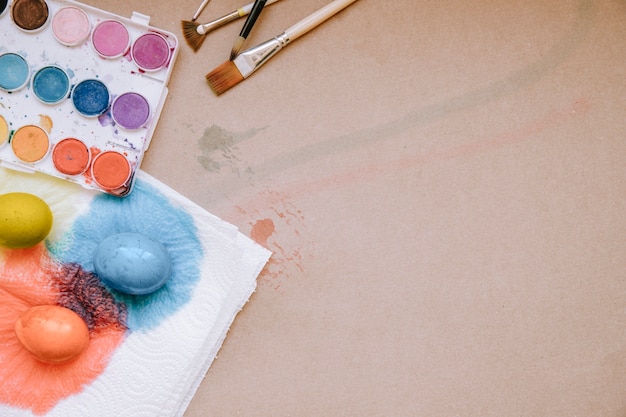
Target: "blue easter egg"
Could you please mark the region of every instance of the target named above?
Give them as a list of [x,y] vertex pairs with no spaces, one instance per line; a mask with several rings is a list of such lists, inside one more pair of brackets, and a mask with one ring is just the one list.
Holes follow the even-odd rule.
[[102,241],[97,247],[93,258],[95,271],[103,283],[111,288],[128,294],[143,295],[151,293],[162,287],[170,277],[171,269],[171,259],[165,247],[159,242],[153,240],[141,234],[128,232],[112,235]]

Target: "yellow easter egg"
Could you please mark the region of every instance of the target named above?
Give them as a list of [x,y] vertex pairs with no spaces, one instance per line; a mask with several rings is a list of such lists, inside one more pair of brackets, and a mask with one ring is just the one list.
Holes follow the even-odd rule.
[[31,247],[44,240],[49,233],[52,227],[53,219],[52,211],[46,202],[40,198],[32,194],[20,192],[14,192],[0,195],[0,246],[16,249]]
[[40,360],[47,363],[58,364],[68,362],[80,355],[88,347],[90,339],[88,327],[82,318],[72,310],[64,307],[53,305],[42,305],[33,307],[21,313],[14,326],[15,333],[22,346]]

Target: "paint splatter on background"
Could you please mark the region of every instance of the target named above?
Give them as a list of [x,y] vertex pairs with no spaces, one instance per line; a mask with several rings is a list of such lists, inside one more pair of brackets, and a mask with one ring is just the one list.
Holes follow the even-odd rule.
[[280,291],[282,283],[292,277],[305,271],[307,263],[312,257],[315,245],[313,239],[308,235],[303,212],[292,203],[289,196],[285,193],[269,190],[265,190],[255,197],[254,201],[247,202],[245,206],[237,206],[238,216],[251,227],[249,234],[252,239],[273,252],[272,256],[259,276],[258,283]]
[[210,172],[218,172],[225,168],[229,168],[234,174],[241,174],[239,166],[241,162],[237,145],[240,142],[251,138],[255,136],[264,129],[252,129],[239,133],[232,133],[221,127],[213,125],[204,130],[203,136],[198,141],[201,153],[197,158],[198,161],[204,169]]

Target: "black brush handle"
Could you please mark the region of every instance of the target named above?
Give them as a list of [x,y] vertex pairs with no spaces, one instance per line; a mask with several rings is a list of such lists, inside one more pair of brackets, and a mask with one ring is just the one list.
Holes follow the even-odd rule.
[[267,0],[256,0],[247,18],[241,31],[239,36],[245,38],[248,36],[257,19],[265,5]]

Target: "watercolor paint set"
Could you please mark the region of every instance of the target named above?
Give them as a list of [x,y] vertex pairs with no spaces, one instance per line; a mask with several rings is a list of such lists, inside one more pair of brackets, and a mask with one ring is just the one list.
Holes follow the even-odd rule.
[[135,175],[148,148],[168,93],[167,86],[179,48],[175,34],[149,26],[149,17],[136,12],[129,19],[71,0],[0,0],[0,165],[25,172],[39,172],[61,178],[102,192],[121,197],[131,193]]

